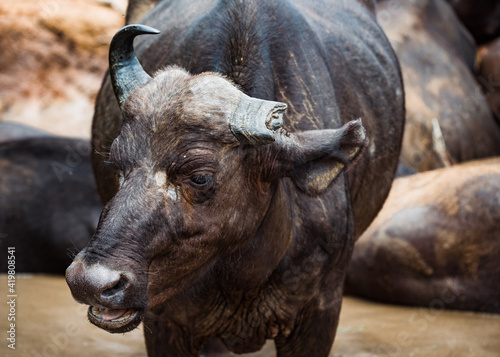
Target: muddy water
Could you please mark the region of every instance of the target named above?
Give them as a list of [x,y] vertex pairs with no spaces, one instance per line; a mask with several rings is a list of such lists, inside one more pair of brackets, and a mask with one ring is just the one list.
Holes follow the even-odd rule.
[[[409,308],[377,304],[352,298],[345,298],[340,324],[331,357],[351,356],[360,357],[389,356],[427,357],[500,356],[500,316],[462,312],[447,311],[442,302],[436,302],[433,309]],[[86,308],[75,303],[63,278],[46,276],[26,276],[18,275],[15,288],[17,296],[15,309],[16,323],[16,351],[8,348],[7,336],[9,307],[7,303],[8,288],[6,275],[0,275],[0,356],[46,357],[50,356],[79,357],[83,356],[100,357],[118,356],[122,357],[145,356],[145,350],[141,328],[125,335],[112,335],[91,325],[86,320]],[[260,357],[269,357],[274,356],[272,343],[268,343],[263,351],[249,356]]]

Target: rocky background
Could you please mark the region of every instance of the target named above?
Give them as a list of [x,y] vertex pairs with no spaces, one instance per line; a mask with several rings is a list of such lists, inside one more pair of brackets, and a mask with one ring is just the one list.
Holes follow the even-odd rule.
[[24,123],[60,135],[89,138],[95,98],[107,67],[107,57],[109,42],[116,31],[124,25],[127,0],[5,0],[0,2],[0,119]]

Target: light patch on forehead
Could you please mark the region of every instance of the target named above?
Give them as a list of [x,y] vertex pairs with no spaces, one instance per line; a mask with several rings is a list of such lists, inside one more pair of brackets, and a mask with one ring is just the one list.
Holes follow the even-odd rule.
[[158,187],[159,191],[163,193],[167,198],[175,202],[177,202],[178,198],[177,192],[174,186],[169,184],[167,188],[167,179],[166,172],[164,171],[159,171],[155,173],[155,181]]
[[164,171],[157,171],[155,174],[155,179],[157,186],[161,189],[159,190],[164,190],[164,188],[166,185],[167,179],[166,172]]
[[178,199],[177,193],[175,187],[171,186],[169,186],[166,193],[167,197],[171,199],[172,201],[176,202]]

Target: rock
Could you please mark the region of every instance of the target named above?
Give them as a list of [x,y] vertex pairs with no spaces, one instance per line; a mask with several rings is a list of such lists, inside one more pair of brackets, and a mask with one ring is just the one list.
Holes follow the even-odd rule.
[[10,120],[32,125],[56,134],[85,137],[89,137],[95,97],[107,67],[107,53],[109,43],[113,35],[124,23],[123,13],[91,0],[50,0],[46,1],[24,0],[17,0],[0,3],[0,91],[0,120]]

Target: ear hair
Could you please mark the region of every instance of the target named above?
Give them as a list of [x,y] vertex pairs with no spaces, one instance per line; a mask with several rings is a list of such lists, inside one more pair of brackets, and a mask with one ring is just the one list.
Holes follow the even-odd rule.
[[346,123],[343,127],[337,129],[315,130],[289,134],[290,137],[278,142],[280,152],[279,157],[280,164],[274,166],[284,171],[275,174],[283,176],[289,176],[301,191],[311,196],[316,196],[321,194],[331,185],[344,169],[350,166],[368,142],[367,136],[360,119]]

